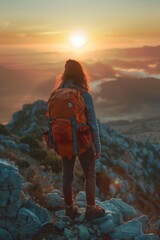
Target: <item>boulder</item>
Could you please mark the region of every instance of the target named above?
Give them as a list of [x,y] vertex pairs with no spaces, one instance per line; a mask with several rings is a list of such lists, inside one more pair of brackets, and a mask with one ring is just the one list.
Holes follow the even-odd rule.
[[20,143],[19,142],[18,147],[22,152],[29,153],[30,151],[30,145],[26,143]]
[[71,229],[68,228],[64,228],[64,235],[65,239],[71,240],[69,239],[75,239],[74,236],[74,234]]
[[115,227],[112,215],[109,213],[107,214],[103,217],[99,218],[96,218],[89,222],[95,223],[94,224],[98,225],[100,231],[102,235],[105,234],[112,232],[115,228]]
[[159,240],[159,238],[157,234],[150,233],[152,234],[145,234],[141,236],[136,237],[135,240]]
[[77,202],[82,201],[86,201],[86,195],[84,191],[80,191],[77,195],[75,201]]
[[82,224],[81,223],[78,227],[79,234],[77,235],[79,235],[79,239],[82,240],[86,240],[90,239],[90,234],[87,228],[87,227]]
[[0,239],[12,239],[12,237],[15,239],[28,240],[32,239],[33,234],[34,234],[40,229],[42,224],[46,223],[51,221],[51,218],[49,214],[47,209],[41,207],[37,204],[26,199],[21,202],[22,184],[22,178],[18,171],[17,167],[10,162],[4,159],[0,159],[0,200],[1,198],[0,205],[0,230]]
[[117,207],[122,213],[124,217],[133,217],[137,215],[137,210],[132,206],[128,204],[120,199],[115,198],[111,198],[113,199],[109,200],[109,204],[110,203]]
[[32,211],[40,220],[41,224],[45,223],[45,224],[51,221],[51,217],[47,209],[42,207],[34,202],[30,200],[26,200],[24,205],[25,207],[26,208]]
[[55,212],[55,216],[59,218],[63,218],[65,215],[65,210],[59,210]]
[[45,199],[46,205],[48,208],[52,208],[53,209],[57,208],[61,207],[60,208],[64,207],[64,199],[56,192],[52,192],[54,193],[49,193],[45,195]]
[[142,226],[143,232],[148,232],[150,229],[149,224],[149,220],[148,216],[144,215],[142,215],[138,217],[137,220],[140,221],[143,225]]
[[110,201],[105,201],[104,203],[103,201],[102,207],[107,211],[109,211],[112,215],[115,226],[117,226],[123,224],[123,216],[121,211],[114,205],[110,203],[108,202]]
[[58,220],[57,220],[54,225],[60,230],[63,230],[65,228],[66,224],[62,219]]
[[126,223],[116,227],[114,232],[110,234],[113,239],[122,239],[123,237],[123,240],[131,240],[136,237],[143,235],[142,227],[142,223],[136,219],[134,219]]
[[11,235],[7,230],[0,228],[0,239],[3,240],[13,240],[12,236]]

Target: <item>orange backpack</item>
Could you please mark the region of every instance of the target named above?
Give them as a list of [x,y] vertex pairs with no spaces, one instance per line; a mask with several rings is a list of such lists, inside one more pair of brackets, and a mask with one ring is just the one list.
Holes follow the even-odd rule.
[[91,128],[87,125],[86,112],[86,108],[84,99],[81,92],[77,89],[69,88],[59,88],[52,92],[50,97],[48,101],[48,112],[50,128],[50,132],[52,144],[56,152],[61,156],[70,158],[77,155],[84,153],[88,148],[92,146],[93,141],[92,140]]

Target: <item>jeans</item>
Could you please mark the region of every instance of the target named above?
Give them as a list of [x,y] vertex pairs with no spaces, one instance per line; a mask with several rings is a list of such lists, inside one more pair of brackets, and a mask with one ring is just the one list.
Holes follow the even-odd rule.
[[[85,184],[86,200],[88,205],[94,205],[95,203],[95,191],[96,185],[95,166],[95,161],[93,160],[94,156],[94,152],[92,147],[91,147],[84,153],[79,156],[79,159],[81,166],[82,167],[85,179]],[[71,158],[73,159],[69,159],[66,157],[62,157],[63,178],[63,190],[64,198],[66,205],[70,205],[73,203],[72,194],[72,184],[74,177],[74,168],[76,157]]]

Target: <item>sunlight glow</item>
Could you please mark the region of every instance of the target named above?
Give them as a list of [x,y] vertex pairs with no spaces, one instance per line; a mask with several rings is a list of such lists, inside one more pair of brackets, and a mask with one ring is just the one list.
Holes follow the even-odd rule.
[[75,48],[79,48],[83,47],[86,43],[87,42],[87,38],[85,34],[86,33],[80,32],[74,32],[70,37],[70,41],[72,46]]

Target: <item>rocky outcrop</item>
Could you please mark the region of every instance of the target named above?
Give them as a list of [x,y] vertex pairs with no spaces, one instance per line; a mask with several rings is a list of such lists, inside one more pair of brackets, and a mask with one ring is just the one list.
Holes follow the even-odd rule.
[[41,134],[41,131],[46,124],[46,121],[45,114],[47,111],[47,102],[46,102],[42,100],[38,100],[32,104],[25,104],[23,107],[23,109],[13,114],[12,119],[12,120],[9,124],[8,122],[7,128],[13,133],[20,136],[26,135],[31,133],[40,132]]
[[[111,199],[116,202],[116,199],[121,199],[125,202],[134,206],[146,215],[152,220],[151,229],[159,233],[159,221],[158,223],[160,207],[159,205],[160,199],[160,177],[159,173],[160,169],[160,145],[152,143],[148,141],[144,142],[135,141],[129,137],[121,134],[112,128],[105,125],[98,121],[102,146],[102,151],[101,158],[96,161],[96,174],[97,186],[96,191],[98,198],[104,201]],[[54,188],[61,189],[61,170],[60,161],[56,161],[52,150],[47,149],[42,138],[43,136],[43,132],[47,124],[45,116],[47,108],[47,103],[43,101],[36,101],[36,103],[24,105],[23,109],[13,115],[13,119],[8,125],[0,127],[0,157],[13,159],[23,172],[23,176],[28,180],[32,173],[38,169],[39,165],[43,165],[45,167],[39,173],[39,179],[37,180],[40,184],[44,182],[44,175],[47,183],[54,182]],[[58,192],[48,192],[45,197],[45,203],[48,208],[59,208],[63,207],[64,202],[61,196]],[[76,173],[76,179],[74,187],[75,193],[83,190],[83,173],[79,168]],[[111,203],[106,203],[112,212],[116,219],[120,219],[119,218],[115,209]],[[83,192],[78,201],[82,207],[85,207],[85,201],[83,201]],[[123,220],[127,221],[129,220],[125,213],[127,206],[124,207]],[[49,177],[50,171],[51,169],[51,177]],[[60,198],[62,202],[58,202]],[[1,201],[4,205],[4,200]]]
[[0,239],[10,240],[17,239],[21,239],[30,240],[33,234],[39,230],[42,224],[49,222],[51,218],[47,209],[41,207],[35,203],[21,197],[22,191],[22,184],[23,180],[18,171],[17,167],[9,162],[1,158],[0,163]]
[[[156,240],[160,238],[155,234],[145,234],[149,228],[147,224],[148,218],[145,216],[141,216],[137,210],[120,199],[111,199],[103,202],[96,198],[96,204],[103,207],[106,213],[104,217],[95,219],[91,221],[87,221],[85,218],[85,207],[84,209],[86,198],[84,192],[79,192],[75,199],[76,203],[79,207],[79,214],[73,221],[69,217],[65,216],[64,201],[62,194],[59,190],[55,190],[46,196],[49,206],[50,211],[40,206],[33,201],[27,199],[22,191],[22,184],[23,180],[16,166],[12,163],[1,158],[0,163],[0,239],[15,240],[48,239],[87,239],[117,239],[132,240],[130,239],[138,240],[143,239]],[[56,210],[58,206],[62,210]]]

